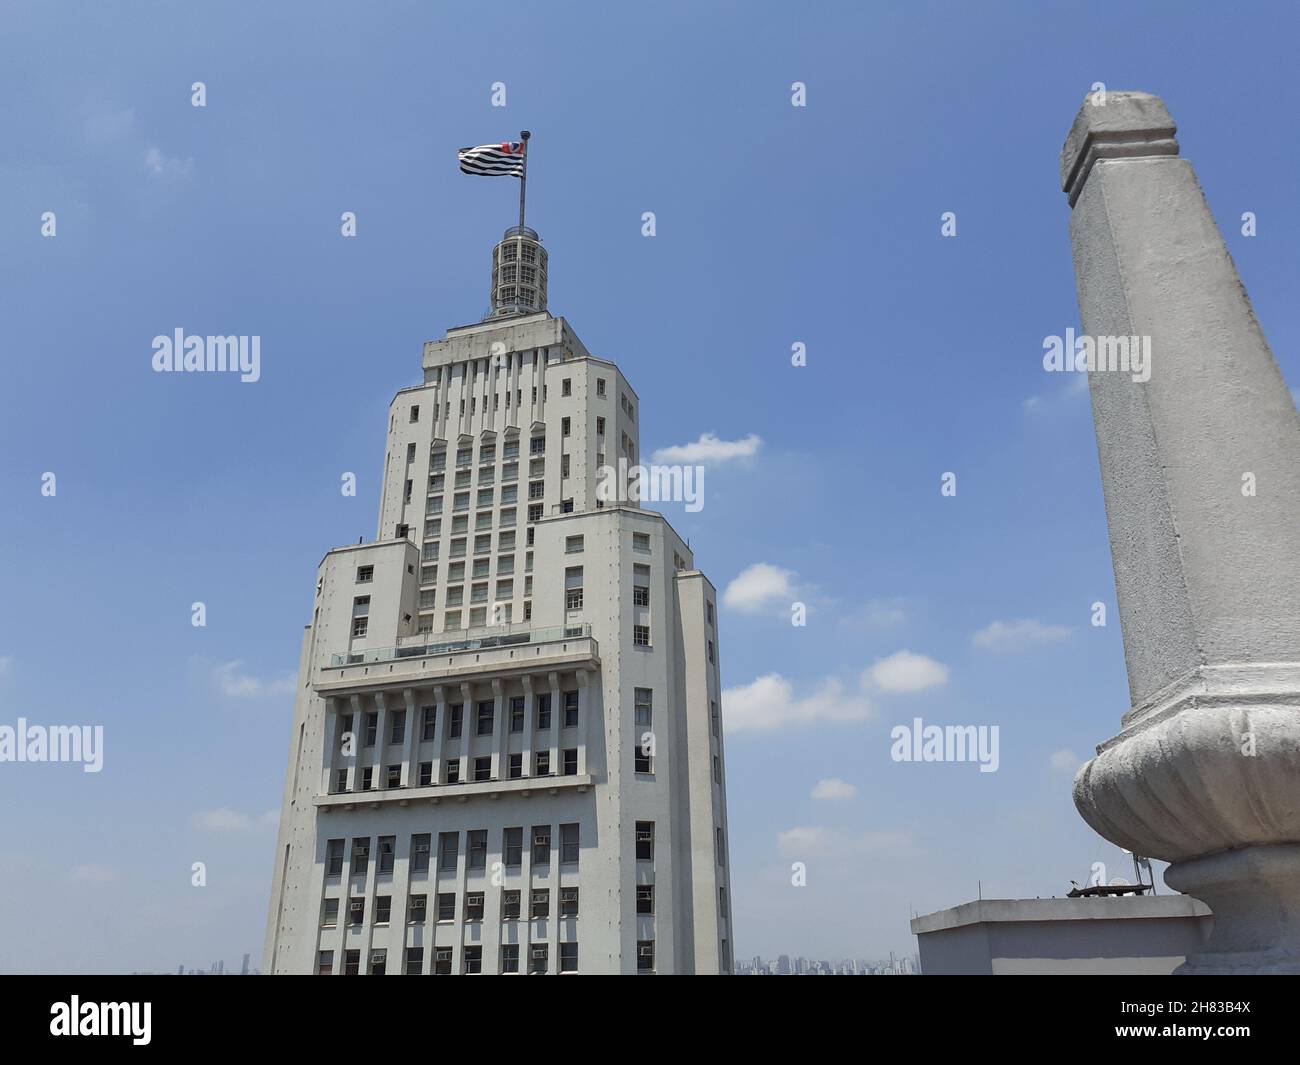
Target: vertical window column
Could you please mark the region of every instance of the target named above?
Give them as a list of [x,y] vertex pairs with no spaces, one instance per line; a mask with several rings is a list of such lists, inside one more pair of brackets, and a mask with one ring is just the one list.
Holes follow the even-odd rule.
[[366,711],[362,698],[358,695],[352,695],[350,699],[352,710],[351,731],[351,754],[345,759],[349,772],[349,790],[354,792],[360,789],[362,784],[362,775]]
[[329,794],[335,790],[334,786],[338,768],[342,767],[339,752],[340,738],[344,730],[339,700],[328,696],[325,701],[325,729],[322,776],[320,791],[324,794]]
[[409,788],[415,786],[418,782],[416,758],[418,735],[420,730],[419,707],[415,689],[403,689],[403,697],[406,709],[406,721],[402,776],[402,784]]
[[563,729],[563,695],[560,688],[559,672],[548,672],[547,677],[550,690],[551,710],[551,726],[548,739],[550,772],[554,775],[559,775],[562,769],[560,740]]
[[503,682],[499,679],[493,679],[492,686],[494,705],[492,747],[492,776],[499,780],[508,777],[508,759],[506,751],[509,733],[509,712],[508,701],[505,697]]
[[536,702],[533,686],[533,677],[530,673],[522,677],[522,684],[525,695],[525,720],[522,751],[523,775],[527,777],[533,774]]
[[591,694],[588,683],[590,675],[587,670],[577,670],[576,675],[578,690],[577,772],[584,775],[587,771],[587,741],[590,733],[591,709]]
[[375,702],[378,714],[377,728],[373,753],[373,766],[372,783],[375,788],[384,788],[386,781],[385,753],[388,739],[389,717],[385,694],[381,691],[374,694]]

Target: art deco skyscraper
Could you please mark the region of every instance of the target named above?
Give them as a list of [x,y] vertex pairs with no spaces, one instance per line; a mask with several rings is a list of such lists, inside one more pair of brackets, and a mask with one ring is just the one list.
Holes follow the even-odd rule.
[[614,363],[590,354],[566,321],[547,311],[547,255],[535,230],[513,226],[493,251],[491,306],[486,318],[424,345],[422,384],[400,391],[391,404],[377,540],[330,551],[319,567],[312,618],[304,635],[264,960],[269,973],[715,973],[731,971],[725,787],[715,591],[667,520],[636,502],[606,501],[599,470],[640,457],[638,397]]

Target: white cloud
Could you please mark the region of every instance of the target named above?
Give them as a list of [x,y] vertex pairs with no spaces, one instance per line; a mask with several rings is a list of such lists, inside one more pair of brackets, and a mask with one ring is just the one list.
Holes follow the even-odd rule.
[[907,650],[902,650],[878,661],[866,671],[866,677],[883,691],[896,693],[920,691],[946,683],[949,673],[948,667],[924,655],[913,653]]
[[146,150],[144,157],[145,166],[152,173],[159,176],[178,177],[187,176],[193,170],[193,158],[182,159],[174,157],[165,156],[158,147],[151,147]]
[[858,795],[857,787],[839,778],[827,778],[817,782],[811,793],[811,798],[815,800],[836,800],[849,799]]
[[106,883],[117,879],[117,872],[103,865],[88,863],[73,867],[70,873],[72,879],[76,881],[94,883]]
[[675,445],[656,450],[652,456],[652,463],[683,463],[722,462],[740,458],[749,458],[757,454],[762,442],[758,435],[752,434],[740,440],[730,441],[721,440],[714,433],[705,433],[696,441],[681,445]]
[[240,672],[242,661],[237,660],[218,666],[213,673],[216,684],[223,695],[234,698],[258,698],[267,696],[291,694],[296,691],[296,677],[292,675],[269,681],[265,681]]
[[136,118],[133,108],[117,108],[104,104],[101,100],[93,99],[85,102],[82,107],[82,127],[83,135],[87,143],[97,146],[114,144],[125,140],[134,133],[136,126]]
[[855,833],[819,826],[800,826],[780,832],[778,836],[778,848],[785,857],[797,860],[806,860],[812,858],[841,857],[868,855],[895,857],[917,854],[919,850],[910,832],[902,830],[871,830]]
[[725,727],[729,733],[745,731],[772,731],[783,727],[805,725],[817,722],[853,722],[867,720],[873,714],[869,701],[859,693],[847,692],[839,679],[830,678],[822,682],[813,693],[802,698],[795,698],[792,684],[779,674],[773,673],[759,677],[750,684],[725,690],[722,694],[722,709]]
[[792,580],[795,576],[794,572],[761,562],[749,566],[729,583],[723,594],[724,606],[745,613],[755,613],[775,604],[789,605],[795,596]]
[[1072,750],[1062,749],[1053,753],[1049,759],[1050,768],[1055,772],[1073,777],[1078,768],[1082,764],[1082,760]]
[[256,817],[226,808],[221,808],[216,810],[200,812],[194,816],[194,824],[196,828],[206,831],[217,832],[245,832],[260,828],[273,827],[278,824],[278,812],[270,811]]
[[902,624],[906,619],[903,599],[873,599],[842,615],[839,620],[842,625],[852,628],[869,629],[886,629]]
[[1025,650],[1033,646],[1058,642],[1068,637],[1071,631],[1067,626],[1046,624],[1030,618],[1011,621],[995,621],[973,635],[972,641],[975,646],[995,652],[1016,652]]

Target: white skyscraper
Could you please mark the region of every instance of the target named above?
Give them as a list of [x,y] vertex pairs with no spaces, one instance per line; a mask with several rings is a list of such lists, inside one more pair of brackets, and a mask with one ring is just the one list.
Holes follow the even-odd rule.
[[534,230],[513,226],[493,251],[491,309],[485,319],[424,344],[423,384],[400,391],[391,404],[377,540],[332,550],[319,566],[312,619],[305,629],[263,967],[269,973],[715,973],[731,971],[725,786],[715,591],[666,519],[634,502],[605,501],[599,470],[640,459],[638,398],[615,363],[590,355],[566,321],[547,312],[547,254]]

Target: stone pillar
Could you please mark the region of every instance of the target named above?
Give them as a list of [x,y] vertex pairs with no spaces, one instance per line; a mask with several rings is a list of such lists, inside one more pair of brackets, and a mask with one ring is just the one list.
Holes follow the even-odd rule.
[[1150,339],[1149,379],[1135,364],[1114,372],[1099,365],[1089,379],[1132,704],[1118,735],[1102,744],[1074,781],[1074,803],[1100,835],[1136,853],[1170,861],[1166,883],[1204,900],[1214,912],[1214,932],[1204,951],[1187,959],[1179,973],[1300,973],[1300,420],[1189,162],[1179,157],[1173,121],[1160,98],[1145,93],[1108,93],[1101,102],[1085,101],[1061,154],[1062,181],[1073,209],[1070,226],[1083,329],[1101,352],[1122,350],[1097,338],[1127,338],[1130,350]]

